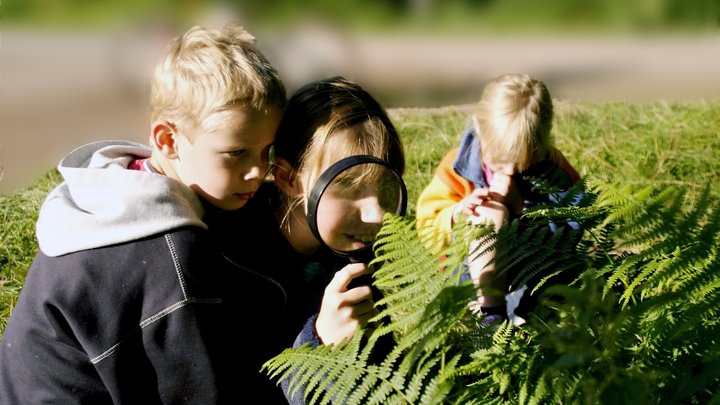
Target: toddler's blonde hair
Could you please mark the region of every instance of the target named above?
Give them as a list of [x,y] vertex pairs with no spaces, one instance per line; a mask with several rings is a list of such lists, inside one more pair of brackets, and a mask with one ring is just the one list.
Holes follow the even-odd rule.
[[526,170],[531,164],[552,156],[556,152],[551,135],[553,112],[552,98],[545,84],[541,81],[526,74],[504,74],[495,78],[485,86],[473,117],[473,124],[481,142],[483,160],[498,163],[514,163],[519,172]]
[[221,111],[233,105],[240,105],[259,110],[274,106],[284,108],[286,104],[286,93],[284,85],[275,70],[255,45],[255,38],[241,26],[234,21],[219,30],[195,26],[171,43],[156,69],[152,79],[150,103],[152,120],[167,119],[196,127],[202,125],[204,120],[216,112]]

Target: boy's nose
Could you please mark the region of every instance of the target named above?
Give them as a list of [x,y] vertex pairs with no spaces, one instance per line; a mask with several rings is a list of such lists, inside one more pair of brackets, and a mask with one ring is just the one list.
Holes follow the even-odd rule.
[[253,165],[247,172],[245,176],[245,180],[249,180],[258,179],[262,178],[266,171],[261,165]]

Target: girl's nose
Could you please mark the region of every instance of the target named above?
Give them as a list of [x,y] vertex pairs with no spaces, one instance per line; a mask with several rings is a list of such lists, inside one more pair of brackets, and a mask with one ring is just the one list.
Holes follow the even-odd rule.
[[381,206],[377,197],[369,197],[361,200],[361,219],[363,223],[382,223],[382,221],[385,211]]

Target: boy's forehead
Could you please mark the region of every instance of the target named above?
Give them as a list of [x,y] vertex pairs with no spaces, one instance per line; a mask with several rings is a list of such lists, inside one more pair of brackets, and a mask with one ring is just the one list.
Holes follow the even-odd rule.
[[269,107],[260,109],[242,105],[234,105],[223,109],[213,112],[202,121],[202,126],[205,131],[210,132],[222,130],[231,125],[239,126],[266,125],[277,126],[282,116],[282,111],[277,107]]
[[230,142],[237,141],[245,143],[270,143],[274,140],[276,131],[280,121],[281,113],[280,109],[270,110],[266,112],[251,108],[234,107],[213,113],[202,122],[198,129],[197,134],[201,136],[211,135],[206,138],[212,138],[217,142]]

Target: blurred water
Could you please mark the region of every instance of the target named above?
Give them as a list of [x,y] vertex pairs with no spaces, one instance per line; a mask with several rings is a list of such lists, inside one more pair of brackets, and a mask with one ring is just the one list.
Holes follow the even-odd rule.
[[[306,24],[279,30],[257,33],[258,45],[278,69],[291,91],[310,80],[335,75],[343,75],[360,83],[374,94],[387,107],[431,107],[474,102],[485,82],[502,73],[526,72],[545,80],[555,98],[599,102],[621,100],[640,102],[659,100],[677,101],[720,100],[720,38],[719,34],[624,38],[616,37],[575,38],[563,36],[511,38],[473,37],[455,38],[406,36],[352,35],[330,25]],[[63,155],[84,142],[101,139],[125,139],[145,142],[150,131],[147,103],[149,76],[164,47],[176,33],[166,27],[133,27],[87,33],[62,33],[3,29],[0,57],[0,163],[4,172],[0,182],[0,193],[5,194],[26,186],[45,171],[55,166]]]

